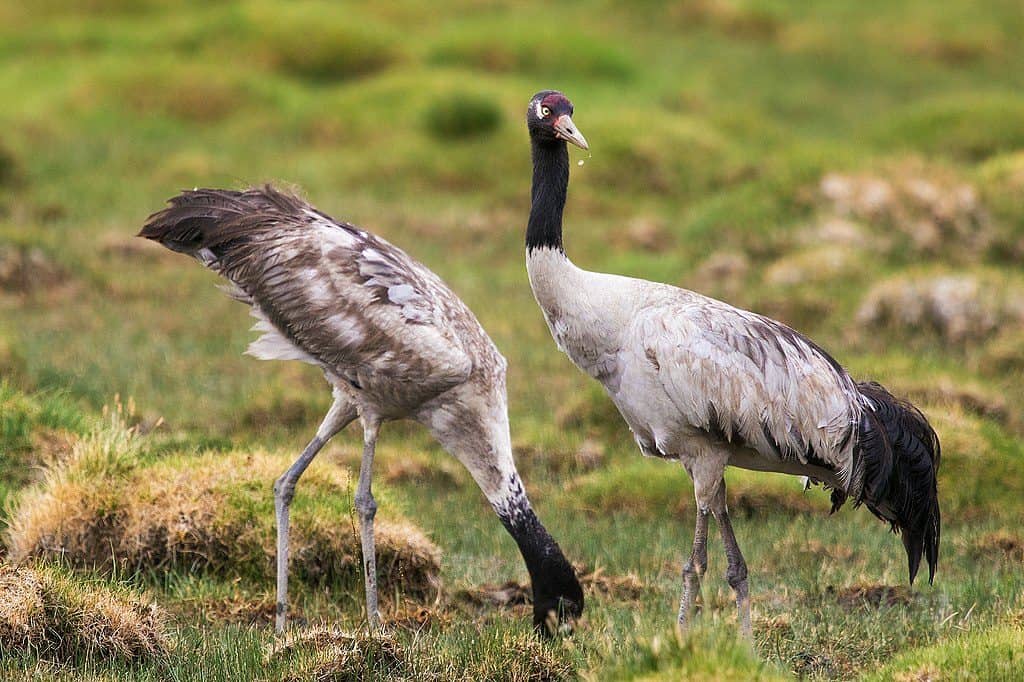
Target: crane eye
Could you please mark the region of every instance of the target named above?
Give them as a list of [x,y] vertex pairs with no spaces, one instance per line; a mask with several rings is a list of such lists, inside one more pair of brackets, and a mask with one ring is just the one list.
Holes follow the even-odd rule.
[[545,117],[549,116],[551,112],[550,108],[546,106],[542,106],[540,110],[543,117]]

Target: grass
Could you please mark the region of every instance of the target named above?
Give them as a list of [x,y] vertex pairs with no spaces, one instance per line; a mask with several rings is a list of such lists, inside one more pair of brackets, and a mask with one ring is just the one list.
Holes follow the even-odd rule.
[[[0,676],[29,678],[36,668],[57,679],[249,679],[351,663],[356,674],[608,679],[897,678],[1010,676],[1020,644],[1020,515],[1024,509],[1024,324],[1016,294],[1024,248],[1021,13],[1014,2],[787,3],[776,0],[690,0],[674,3],[468,3],[340,3],[49,1],[32,8],[0,2],[0,130],[0,519],[10,539],[35,500],[38,528],[78,519],[85,539],[103,518],[118,522],[109,541],[83,543],[99,576],[55,566],[52,551],[32,570],[55,571],[87,592],[123,588],[148,595],[164,609],[177,652],[169,660],[138,662],[83,653],[3,657]],[[388,237],[434,269],[467,301],[509,360],[510,411],[517,459],[540,515],[567,553],[607,581],[589,583],[587,616],[572,639],[542,645],[532,641],[523,604],[469,605],[457,596],[527,579],[517,552],[466,473],[417,427],[391,423],[384,428],[377,467],[382,519],[410,519],[432,544],[430,600],[401,591],[384,606],[401,665],[328,643],[270,662],[272,481],[295,458],[330,402],[322,377],[306,366],[243,359],[251,318],[214,288],[216,277],[184,259],[131,238],[147,215],[183,186],[241,186],[268,180],[295,183],[319,208]],[[693,522],[692,490],[678,465],[641,458],[613,406],[555,349],[523,275],[522,240],[529,199],[529,151],[521,116],[531,94],[552,86],[568,93],[592,151],[574,152],[566,228],[567,249],[579,265],[688,286],[795,324],[853,371],[915,398],[943,440],[943,549],[936,585],[907,587],[900,541],[861,509],[829,516],[827,495],[786,477],[729,472],[729,497],[751,572],[755,645],[738,644],[721,549],[712,541],[702,625],[686,639],[670,629]],[[359,637],[362,599],[352,565],[350,479],[358,465],[360,438],[354,427],[328,446],[298,486],[296,521],[311,535],[307,565],[335,577],[297,576],[293,586],[297,612],[308,624]],[[162,537],[180,511],[195,534],[217,545],[213,566],[169,545],[118,545],[127,538]],[[960,307],[942,307],[932,294],[938,281],[960,283]],[[135,399],[119,431],[108,427],[116,394]],[[635,577],[638,593],[601,589]]]

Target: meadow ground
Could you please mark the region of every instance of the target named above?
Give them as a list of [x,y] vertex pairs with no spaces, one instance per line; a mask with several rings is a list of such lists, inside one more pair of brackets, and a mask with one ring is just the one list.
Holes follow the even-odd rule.
[[[1024,668],[1024,407],[1024,275],[1024,15],[1012,0],[790,3],[777,0],[539,3],[126,2],[0,2],[0,511],[6,561],[38,555],[33,569],[0,566],[0,676],[69,679],[525,679],[830,678],[904,679],[1013,678]],[[557,352],[527,286],[522,243],[529,198],[529,149],[522,118],[529,96],[550,86],[568,93],[592,152],[575,154],[566,225],[567,248],[578,265],[680,284],[781,319],[816,339],[859,377],[876,379],[922,406],[942,438],[943,545],[936,585],[907,586],[903,546],[864,510],[846,508],[830,519],[826,492],[801,492],[795,479],[733,471],[728,476],[738,538],[750,564],[755,646],[738,643],[720,546],[711,542],[705,613],[694,634],[680,639],[673,628],[682,560],[693,537],[692,489],[681,467],[642,459],[603,393]],[[322,378],[310,367],[242,358],[251,320],[198,265],[132,237],[146,216],[182,187],[248,185],[269,180],[295,184],[321,209],[382,234],[433,268],[467,301],[508,359],[511,423],[518,461],[538,511],[569,556],[587,569],[588,610],[574,637],[547,644],[532,638],[520,585],[527,577],[514,547],[465,472],[417,427],[394,423],[383,431],[375,485],[394,533],[385,614],[393,635],[377,642],[363,638],[350,479],[361,439],[354,428],[335,438],[300,485],[296,502],[306,549],[293,589],[300,629],[294,641],[273,651],[270,481],[310,436],[330,400]]]

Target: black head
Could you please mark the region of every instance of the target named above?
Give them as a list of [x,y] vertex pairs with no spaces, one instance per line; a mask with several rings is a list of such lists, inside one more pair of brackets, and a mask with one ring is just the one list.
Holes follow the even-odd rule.
[[584,606],[584,595],[580,584],[572,567],[559,552],[557,556],[551,556],[533,581],[534,603],[534,627],[539,633],[549,636],[571,631],[575,620],[582,614]]
[[587,141],[576,127],[571,118],[574,112],[573,104],[559,91],[546,90],[538,93],[531,99],[527,113],[527,125],[532,139],[544,143],[555,143],[559,141],[568,141],[584,149],[588,149]]

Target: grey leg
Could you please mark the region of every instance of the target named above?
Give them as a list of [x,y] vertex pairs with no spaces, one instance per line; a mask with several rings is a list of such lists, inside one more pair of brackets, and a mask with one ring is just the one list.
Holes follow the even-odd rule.
[[725,483],[723,479],[712,504],[712,511],[719,525],[727,557],[728,563],[726,578],[735,593],[740,631],[746,639],[752,640],[752,632],[747,575],[747,566],[735,537],[726,505]]
[[692,552],[690,557],[683,568],[683,590],[679,608],[678,623],[681,629],[686,630],[692,615],[700,610],[701,586],[701,581],[707,566],[707,538],[709,509],[698,506]]
[[374,534],[374,519],[377,508],[371,489],[372,466],[378,431],[379,422],[364,419],[364,446],[358,484],[355,496],[355,506],[360,518],[360,528],[364,570],[367,617],[371,630],[378,631],[381,625],[378,603],[376,564]]
[[277,527],[277,597],[275,627],[276,635],[284,632],[287,620],[289,540],[289,512],[290,504],[294,496],[296,483],[326,442],[355,418],[356,412],[349,404],[338,399],[336,394],[335,401],[314,437],[309,443],[296,461],[274,484],[275,508]]

